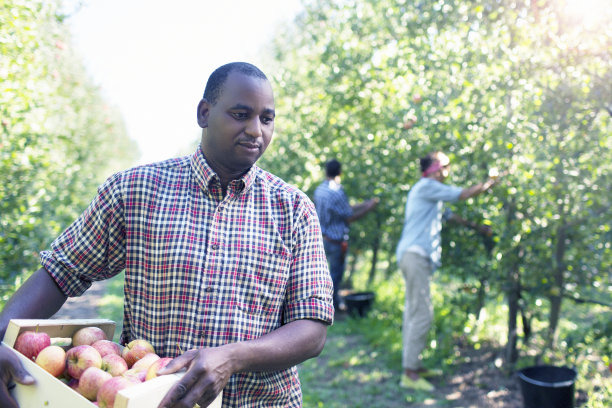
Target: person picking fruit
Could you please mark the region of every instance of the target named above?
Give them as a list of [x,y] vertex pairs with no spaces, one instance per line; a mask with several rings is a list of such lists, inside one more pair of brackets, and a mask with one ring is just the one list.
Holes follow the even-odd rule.
[[450,159],[443,152],[434,152],[420,159],[421,177],[408,193],[402,234],[396,250],[396,256],[405,281],[405,300],[403,316],[403,348],[402,361],[403,371],[400,382],[400,387],[432,391],[435,387],[424,378],[433,374],[439,374],[439,370],[427,370],[422,366],[421,353],[425,347],[427,336],[433,320],[433,310],[430,293],[430,282],[432,273],[440,265],[441,247],[440,233],[442,225],[442,219],[451,220],[474,229],[485,235],[491,235],[489,226],[475,224],[462,218],[448,210],[442,211],[443,203],[464,200],[485,192],[499,182],[498,176],[490,177],[487,181],[465,188],[443,184],[449,173]]
[[[202,129],[201,143],[193,154],[118,172],[102,184],[87,210],[41,254],[42,267],[27,280],[6,305],[0,317],[0,336],[11,318],[50,318],[69,297],[82,295],[93,282],[109,278],[125,270],[122,345],[139,338],[150,342],[160,357],[175,357],[158,375],[187,370],[161,402],[160,407],[207,405],[223,390],[223,406],[300,407],[302,400],[296,365],[319,354],[324,346],[327,328],[333,321],[332,287],[314,204],[303,192],[255,165],[272,139],[275,119],[273,88],[263,72],[251,64],[239,62],[222,65],[211,74],[197,108],[197,123]],[[16,407],[6,388],[11,381],[32,382],[10,350],[0,346],[0,407]]]

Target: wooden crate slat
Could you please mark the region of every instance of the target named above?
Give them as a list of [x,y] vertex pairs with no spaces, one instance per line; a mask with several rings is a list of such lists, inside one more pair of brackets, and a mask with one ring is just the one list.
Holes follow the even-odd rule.
[[81,319],[67,320],[63,319],[51,320],[29,319],[12,319],[9,323],[3,341],[10,346],[14,346],[16,339],[20,333],[30,330],[35,331],[37,330],[46,332],[51,337],[70,338],[79,328],[94,326],[100,327],[105,333],[108,339],[112,340],[114,335],[116,324],[112,320],[102,319]]

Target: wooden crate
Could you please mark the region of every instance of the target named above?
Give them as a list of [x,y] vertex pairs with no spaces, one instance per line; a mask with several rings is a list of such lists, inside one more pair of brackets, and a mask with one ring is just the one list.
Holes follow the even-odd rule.
[[[36,384],[30,386],[18,384],[11,392],[22,408],[93,408],[94,404],[66,385],[20,353],[14,351],[26,369],[36,380]],[[52,340],[71,338],[76,331],[83,327],[96,326],[101,328],[109,339],[113,339],[115,324],[112,320],[96,319],[51,320],[15,319],[10,321],[4,337],[3,344],[11,348],[14,346],[17,337],[22,331],[35,330],[48,333]],[[115,408],[141,408],[156,407],[170,388],[182,377],[183,372],[169,375],[160,376],[130,388],[122,390],[118,393],[115,402]],[[222,392],[209,407],[216,408],[221,408]]]

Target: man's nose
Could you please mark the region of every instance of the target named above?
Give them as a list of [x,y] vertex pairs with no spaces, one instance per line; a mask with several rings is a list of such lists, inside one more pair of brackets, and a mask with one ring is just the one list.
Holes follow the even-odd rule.
[[249,120],[246,127],[245,132],[246,133],[251,136],[255,138],[261,137],[262,135],[262,128],[261,123],[259,117],[254,117]]

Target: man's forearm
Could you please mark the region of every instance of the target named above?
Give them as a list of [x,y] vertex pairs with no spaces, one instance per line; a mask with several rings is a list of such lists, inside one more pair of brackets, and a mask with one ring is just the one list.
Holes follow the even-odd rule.
[[249,341],[229,344],[225,346],[234,366],[233,372],[260,371],[272,371],[284,369],[294,366],[308,359],[319,355],[325,343],[327,330],[327,324],[314,320],[296,320],[260,338]]
[[482,193],[486,191],[491,188],[495,184],[496,180],[492,178],[483,183],[479,183],[470,187],[463,189],[459,197],[460,200],[465,200],[472,197]]
[[0,315],[0,339],[3,338],[10,319],[21,318],[43,319],[51,317],[57,312],[66,301],[66,297],[53,279],[44,268],[40,268],[29,278],[7,302]]
[[366,215],[369,212],[377,205],[379,199],[376,198],[367,200],[355,205],[352,205],[351,207],[353,211],[353,215],[345,220],[350,223],[359,219]]

